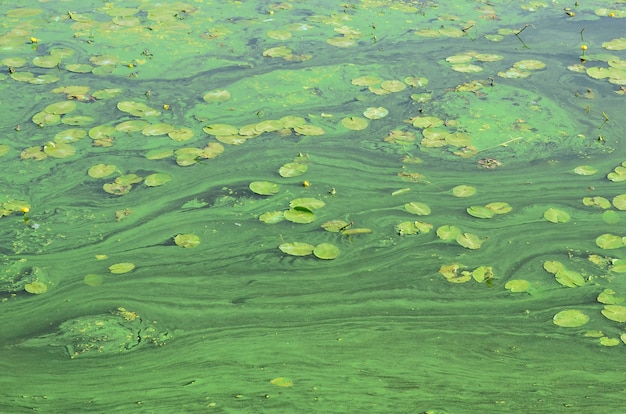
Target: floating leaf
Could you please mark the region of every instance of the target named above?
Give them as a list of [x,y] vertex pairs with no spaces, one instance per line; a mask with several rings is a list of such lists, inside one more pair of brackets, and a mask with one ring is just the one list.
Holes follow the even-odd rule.
[[46,112],[52,114],[61,115],[69,113],[76,109],[76,103],[73,101],[61,101],[49,105],[43,110]]
[[155,173],[157,174],[152,174],[145,177],[145,182],[144,180],[145,185],[151,187],[160,186],[167,183],[167,182],[171,181],[171,176],[167,174],[161,173]]
[[59,158],[66,158],[71,156],[75,154],[75,149],[72,145],[65,143],[61,143],[49,142],[44,145],[43,149],[46,154],[52,157]]
[[314,213],[307,209],[297,209],[293,208],[288,210],[283,213],[285,218],[289,221],[296,223],[305,224],[313,222],[315,219]]
[[505,289],[509,290],[514,293],[527,292],[530,286],[529,282],[527,280],[519,279],[513,279],[515,280],[510,280],[504,285]]
[[624,298],[618,297],[617,298],[616,293],[614,290],[610,289],[605,289],[597,296],[597,301],[604,304],[609,304],[613,305],[622,303],[624,302]]
[[103,278],[101,275],[95,274],[88,274],[84,276],[84,283],[90,286],[95,287],[100,286],[103,282]]
[[296,127],[294,127],[294,131],[299,134],[301,135],[310,136],[316,136],[323,135],[325,132],[323,128],[316,126],[306,124],[308,125],[300,125]]
[[351,224],[347,222],[342,220],[331,220],[333,221],[328,221],[322,224],[321,227],[327,231],[332,232],[338,232],[344,229],[347,229],[350,225]]
[[157,124],[153,124],[145,126],[141,131],[144,136],[156,136],[165,135],[174,130],[175,128],[174,126],[166,123],[159,123]]
[[198,235],[191,233],[186,234],[179,234],[174,237],[175,244],[181,247],[186,248],[192,248],[197,247],[200,243],[200,239]]
[[316,257],[322,259],[326,260],[335,259],[339,254],[339,248],[331,243],[322,243],[314,247],[313,253]]
[[412,235],[420,233],[420,231],[413,221],[404,221],[406,222],[402,222],[395,226],[396,233],[401,236],[408,235]]
[[294,177],[299,176],[303,174],[308,170],[308,166],[306,164],[293,162],[289,163],[283,165],[279,170],[279,174],[283,177]]
[[321,200],[313,198],[298,198],[293,200],[289,204],[291,208],[304,207],[308,209],[313,210],[321,208],[325,206],[325,202]]
[[206,133],[210,135],[236,135],[240,132],[237,127],[227,124],[212,124],[204,127],[203,130]]
[[111,273],[116,274],[120,274],[127,273],[135,269],[135,265],[133,263],[127,262],[124,262],[120,263],[114,264],[108,267]]
[[466,248],[474,250],[480,248],[483,242],[477,235],[470,233],[464,233],[457,236],[456,240],[458,244]]
[[33,281],[24,285],[24,290],[29,293],[34,294],[40,294],[44,293],[48,290],[48,286],[47,284],[37,280]]
[[622,194],[615,196],[612,201],[614,207],[618,209],[619,210],[626,210],[626,194]]
[[291,379],[283,377],[278,377],[271,380],[270,383],[276,386],[283,387],[291,387],[293,386],[293,382]]
[[478,218],[493,218],[495,215],[494,211],[486,207],[480,206],[472,206],[466,209],[467,213],[472,216]]
[[626,321],[626,307],[621,305],[605,305],[603,310],[600,312],[608,319],[616,322],[625,323]]
[[585,279],[580,273],[570,270],[564,268],[556,272],[555,277],[557,282],[564,286],[571,287],[583,286],[585,283]]
[[453,195],[460,198],[469,197],[475,194],[477,190],[475,187],[467,185],[461,185],[454,187],[452,190]]
[[363,113],[364,116],[370,120],[379,119],[383,118],[387,116],[389,112],[386,108],[382,107],[371,107],[366,109]]
[[585,206],[591,206],[598,207],[604,209],[609,209],[611,206],[611,202],[607,199],[603,197],[597,196],[593,197],[584,197],[582,201]]
[[101,178],[106,177],[114,173],[118,168],[114,165],[98,164],[91,167],[88,171],[88,175],[93,178]]
[[576,310],[564,310],[554,315],[553,320],[553,324],[563,327],[578,327],[586,324],[589,320],[589,316],[580,311]]
[[548,208],[544,213],[544,218],[549,221],[553,223],[562,223],[569,222],[571,218],[568,213],[562,210],[554,208]]
[[626,38],[617,38],[610,41],[602,43],[602,47],[603,47],[608,50],[626,50]]
[[603,346],[616,346],[620,344],[621,342],[619,338],[613,338],[605,337],[601,337],[599,340],[600,344]]
[[461,234],[461,230],[458,226],[444,225],[437,229],[436,233],[439,238],[445,241],[451,241],[456,239]]
[[603,249],[616,249],[624,247],[624,242],[622,237],[615,235],[606,233],[608,234],[603,234],[597,237],[595,241],[597,246]]
[[279,248],[283,253],[295,256],[304,256],[312,254],[315,247],[311,244],[299,242],[293,242],[291,243],[284,243],[279,246]]
[[250,190],[257,194],[262,195],[271,195],[279,193],[279,185],[275,183],[266,181],[254,181],[249,184]]
[[499,215],[508,213],[513,210],[512,209],[512,208],[508,203],[504,202],[494,202],[487,204],[485,207],[494,212],[494,213]]
[[481,266],[472,271],[472,276],[477,283],[482,283],[482,282],[487,280],[493,279],[493,268],[490,266]]
[[466,267],[464,265],[457,263],[452,263],[454,264],[442,265],[440,266],[439,273],[445,277],[448,282],[453,283],[463,283],[467,282],[472,279],[471,272],[463,270]]
[[550,273],[555,274],[560,271],[565,270],[565,266],[560,262],[556,261],[547,261],[543,263],[543,268]]
[[580,175],[586,176],[595,174],[598,170],[594,167],[585,165],[586,166],[579,166],[574,169],[574,173]]
[[341,122],[344,127],[351,130],[362,130],[368,127],[368,122],[366,119],[358,117],[347,117],[341,120]]
[[515,68],[521,70],[537,70],[545,68],[546,64],[538,60],[522,60],[517,62],[512,66]]
[[273,212],[268,212],[264,213],[259,216],[259,220],[264,223],[269,224],[274,224],[282,221],[285,220],[284,213],[283,211],[271,211]]
[[420,215],[428,215],[432,212],[429,206],[423,203],[417,202],[409,202],[411,203],[406,203],[404,206],[405,210],[413,214]]
[[231,94],[229,91],[221,89],[217,89],[217,90],[210,91],[206,93],[203,97],[204,100],[209,103],[219,103],[227,101],[231,98]]

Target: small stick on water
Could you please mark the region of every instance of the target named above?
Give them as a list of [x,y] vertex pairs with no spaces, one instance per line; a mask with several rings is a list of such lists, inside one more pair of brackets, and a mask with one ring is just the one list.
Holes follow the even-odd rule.
[[340,228],[339,229],[338,231],[340,232],[347,229],[355,223],[352,220],[351,222]]

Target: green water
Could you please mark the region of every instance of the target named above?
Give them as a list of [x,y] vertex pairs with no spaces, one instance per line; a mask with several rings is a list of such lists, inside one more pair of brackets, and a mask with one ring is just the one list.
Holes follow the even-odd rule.
[[[0,5],[0,128],[0,264],[0,412],[102,412],[331,413],[622,412],[626,397],[623,371],[626,312],[622,223],[626,220],[621,164],[626,158],[624,143],[626,40],[620,40],[625,15],[622,2],[454,2],[354,1],[339,5],[325,1],[245,2],[72,1],[31,1]],[[283,253],[279,247],[294,242],[334,245],[339,255]],[[499,201],[512,208],[482,219],[467,212],[481,210]],[[257,180],[278,184],[276,195],[259,195],[249,188]],[[558,326],[560,311],[582,311],[573,327]],[[306,172],[285,178],[278,170],[293,161]],[[445,240],[443,226],[456,226],[467,236]],[[452,190],[459,185],[473,186],[477,193],[462,198]],[[179,235],[195,235],[200,244],[182,248]],[[425,216],[410,213],[405,204],[426,204]],[[322,224],[341,219],[342,232],[325,231]],[[128,273],[111,273],[110,265],[134,264]],[[272,211],[281,221],[269,224],[259,219]],[[549,273],[551,261],[571,272]],[[302,198],[323,201],[322,208],[310,207]],[[309,224],[289,221],[290,214],[312,220]],[[511,281],[522,281],[522,292],[511,291]],[[454,277],[444,277],[446,266],[456,266]],[[474,269],[487,269],[484,280]]]

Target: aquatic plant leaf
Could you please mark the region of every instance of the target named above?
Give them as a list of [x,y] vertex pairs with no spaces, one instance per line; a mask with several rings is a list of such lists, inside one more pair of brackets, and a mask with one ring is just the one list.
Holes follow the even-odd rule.
[[513,68],[520,70],[537,70],[545,68],[546,64],[538,60],[522,60],[513,64]]
[[480,72],[484,69],[483,68],[477,65],[469,64],[456,64],[451,66],[451,69],[458,72],[465,73],[476,73]]
[[325,202],[321,200],[313,198],[298,198],[292,200],[289,204],[291,208],[304,207],[310,210],[314,210],[319,209],[325,206]]
[[611,338],[604,336],[599,339],[599,341],[600,345],[605,346],[616,346],[620,344],[621,342],[619,338]]
[[312,254],[315,247],[311,244],[300,242],[293,242],[291,243],[284,243],[279,246],[279,248],[283,253],[295,256],[306,256]]
[[203,130],[206,133],[210,135],[237,135],[239,132],[238,128],[234,126],[226,124],[212,124],[204,127]]
[[462,198],[467,197],[469,197],[475,194],[477,190],[475,187],[467,185],[458,185],[452,189],[452,194],[456,197]]
[[275,183],[266,181],[254,181],[249,184],[250,190],[257,194],[262,195],[273,195],[279,193],[279,185]]
[[229,91],[221,89],[217,89],[217,90],[210,91],[206,93],[203,97],[204,100],[209,103],[219,103],[227,101],[231,98],[231,94]]
[[350,225],[351,224],[347,222],[342,220],[332,220],[324,223],[320,226],[325,230],[331,232],[338,232],[344,229],[347,229]]
[[348,129],[357,131],[362,130],[367,128],[369,124],[367,120],[367,119],[362,118],[358,117],[347,117],[342,119],[341,123],[344,127]]
[[203,148],[199,156],[205,159],[212,159],[217,157],[221,154],[222,154],[224,150],[224,146],[221,144],[217,142],[209,142],[206,147]]
[[589,316],[578,310],[564,310],[554,315],[553,319],[553,323],[558,326],[565,327],[579,327],[584,325],[590,320]]
[[452,263],[454,264],[441,265],[439,271],[446,279],[449,283],[464,283],[469,281],[473,278],[471,272],[464,270],[465,266],[461,264],[457,263]]
[[145,136],[158,136],[167,134],[175,129],[175,126],[165,123],[160,123],[156,124],[151,124],[144,127],[140,132]]
[[396,225],[395,228],[396,233],[401,236],[408,235],[412,235],[420,233],[420,231],[417,226],[416,226],[414,221],[405,221]]
[[352,85],[361,86],[373,86],[381,83],[382,79],[372,75],[365,75],[367,76],[363,76],[356,78],[352,79],[351,82]]
[[626,38],[616,38],[606,42],[602,43],[602,47],[603,47],[608,50],[626,50]]
[[516,293],[527,292],[530,286],[530,284],[527,280],[519,279],[512,279],[514,280],[510,280],[504,285],[505,289],[509,290],[514,293]]
[[621,305],[613,305],[609,304],[604,306],[604,309],[600,312],[608,319],[616,322],[625,323],[626,321],[626,307]]
[[494,275],[492,266],[480,266],[472,271],[472,276],[476,282],[481,283],[487,280],[493,279]]
[[117,171],[117,167],[114,165],[98,164],[89,168],[88,175],[93,178],[101,178],[106,177],[112,174]]
[[282,165],[279,170],[279,174],[283,177],[294,177],[299,176],[303,174],[308,170],[308,166],[306,164],[293,162]]
[[611,272],[620,273],[626,273],[626,260],[622,259],[616,259],[612,260],[612,263],[609,269]]
[[486,219],[493,218],[495,215],[494,211],[486,207],[482,206],[471,206],[466,209],[467,213],[473,217]]
[[410,213],[418,215],[428,215],[432,212],[429,206],[423,203],[419,202],[409,202],[404,205],[405,210],[409,212]]
[[300,135],[311,136],[317,136],[325,134],[325,132],[323,128],[313,125],[305,124],[307,125],[301,125],[294,127],[294,131],[298,134]]
[[549,221],[553,223],[564,223],[569,222],[571,218],[569,214],[562,210],[554,208],[548,208],[544,213],[544,218]]
[[626,194],[622,194],[615,196],[612,201],[614,207],[618,209],[619,210],[626,210]]
[[48,289],[48,285],[38,280],[36,280],[26,284],[24,286],[24,290],[29,293],[34,294],[40,294],[45,293]]
[[43,151],[49,156],[57,158],[66,158],[71,156],[75,154],[75,148],[71,145],[66,143],[62,143],[48,142],[43,147]]
[[290,379],[285,377],[278,377],[271,380],[270,383],[276,386],[287,388],[292,387],[294,382]]
[[615,235],[606,233],[601,235],[596,238],[595,242],[597,246],[603,249],[609,250],[610,249],[616,249],[624,247],[624,242],[622,237]]
[[[425,129],[430,128],[435,128],[440,126],[444,124],[443,120],[435,116],[416,116],[410,119],[412,125],[417,128]],[[443,130],[441,130],[444,136],[445,137],[450,132]],[[431,132],[439,131],[440,130],[432,129]]]
[[315,219],[315,214],[311,211],[307,209],[299,209],[294,208],[287,210],[283,213],[285,218],[289,221],[296,223],[305,224],[313,222]]
[[363,115],[367,118],[371,120],[377,119],[381,119],[385,117],[389,114],[389,112],[386,108],[382,107],[368,107],[363,113]]
[[603,197],[597,196],[593,197],[584,197],[582,201],[585,206],[589,206],[598,207],[602,209],[607,209],[611,208],[611,202],[607,199]]
[[127,273],[135,269],[135,265],[133,263],[127,262],[123,262],[121,263],[117,263],[110,266],[109,265],[109,269],[110,273],[115,274],[122,274]]
[[458,244],[468,249],[472,249],[472,250],[480,248],[483,242],[477,235],[470,233],[464,233],[457,236],[456,241]]
[[171,176],[167,174],[161,173],[157,173],[146,176],[144,181],[145,185],[151,187],[160,186],[165,184],[171,181]]
[[485,207],[490,210],[499,215],[508,213],[513,210],[512,209],[512,208],[508,203],[504,202],[494,202],[487,204]]
[[185,248],[194,248],[198,246],[201,242],[200,237],[195,234],[191,233],[185,234],[179,234],[174,237],[174,241],[176,245]]
[[598,170],[595,168],[591,166],[583,165],[585,166],[579,166],[574,169],[574,173],[580,175],[586,176],[596,174]]
[[76,109],[76,103],[73,101],[61,101],[47,105],[44,111],[51,114],[61,115],[69,113]]
[[406,89],[407,85],[401,81],[397,80],[389,80],[381,83],[381,88],[384,90],[391,92],[399,92],[405,89]]
[[180,127],[168,132],[168,135],[172,140],[180,142],[189,140],[190,139],[194,136],[194,132],[192,129],[185,127]]
[[605,289],[597,296],[597,301],[604,304],[611,304],[615,305],[618,304],[623,303],[625,299],[621,297],[617,297],[615,291],[611,289]]
[[579,273],[568,269],[562,269],[557,271],[555,275],[556,281],[562,285],[568,287],[576,287],[585,285],[585,280],[583,276]]
[[339,254],[339,248],[331,243],[322,243],[314,247],[313,253],[317,258],[327,260],[335,259]]
[[57,143],[69,143],[73,142],[78,141],[86,136],[87,136],[87,132],[83,129],[77,128],[70,128],[72,129],[67,129],[58,133],[54,137],[54,141]]
[[442,240],[447,241],[457,240],[455,239],[461,234],[461,230],[459,227],[451,225],[443,225],[438,228],[436,232],[437,236]]
[[95,274],[86,274],[83,279],[84,283],[88,285],[89,286],[95,287],[100,286],[103,282],[103,278],[101,275]]
[[274,224],[285,220],[284,213],[283,211],[270,211],[272,212],[267,212],[260,215],[259,218],[260,221],[267,224]]
[[556,261],[547,261],[543,263],[543,268],[550,273],[555,274],[558,272],[566,269],[564,265],[560,262]]

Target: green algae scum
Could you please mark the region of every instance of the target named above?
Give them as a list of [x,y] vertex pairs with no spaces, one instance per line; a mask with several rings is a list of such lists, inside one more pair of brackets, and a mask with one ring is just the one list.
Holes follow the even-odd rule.
[[620,413],[626,405],[626,186],[626,64],[626,9],[622,0],[543,1],[286,0],[282,1],[31,0],[0,3],[0,413],[132,413]]

